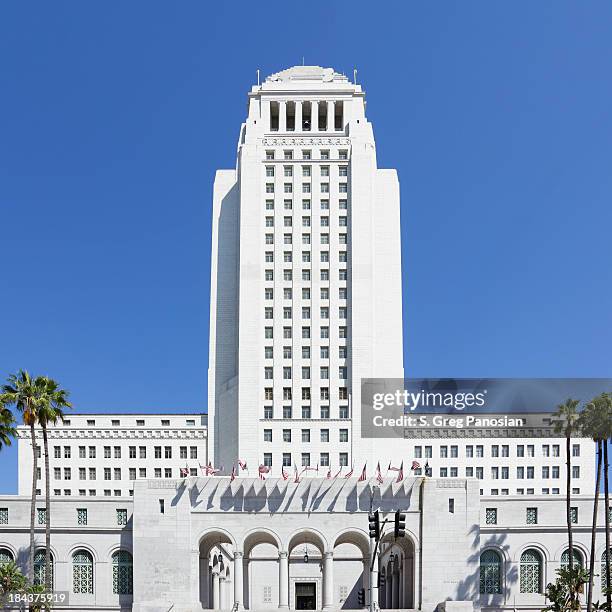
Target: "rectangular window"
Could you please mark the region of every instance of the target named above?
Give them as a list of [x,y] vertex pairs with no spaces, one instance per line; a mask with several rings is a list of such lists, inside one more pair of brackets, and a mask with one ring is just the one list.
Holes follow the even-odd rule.
[[576,524],[578,523],[578,507],[571,507],[570,510],[570,517],[571,523]]
[[127,525],[128,517],[127,509],[117,509],[116,511],[117,525],[119,526],[123,526]]
[[320,441],[323,443],[328,443],[329,441],[329,429],[321,429],[320,434]]
[[9,522],[9,512],[8,508],[0,508],[0,524],[3,525],[7,525]]
[[537,508],[535,507],[528,507],[526,510],[526,523],[529,525],[536,525],[538,521],[537,520]]
[[87,509],[79,508],[77,510],[77,524],[80,525],[87,525]]
[[272,467],[272,453],[264,453],[263,458],[263,465],[267,467]]
[[115,446],[114,449],[114,458],[121,458],[121,447],[119,446]]
[[344,467],[348,466],[348,453],[344,452],[343,452],[339,454],[339,466]]
[[496,525],[497,523],[497,508],[486,508],[485,515],[485,524],[490,525]]
[[44,508],[38,508],[37,511],[37,521],[39,525],[45,525],[46,523],[46,509]]

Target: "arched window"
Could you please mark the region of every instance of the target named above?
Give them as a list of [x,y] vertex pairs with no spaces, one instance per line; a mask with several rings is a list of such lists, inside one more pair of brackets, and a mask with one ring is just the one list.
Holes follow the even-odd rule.
[[[601,579],[601,589],[602,593],[605,592],[607,581],[606,562],[607,558],[606,551],[602,552],[601,565],[601,573],[600,571]],[[612,555],[612,547],[610,550],[611,557]]]
[[93,573],[93,559],[91,554],[85,550],[78,550],[73,554],[72,561],[73,568],[72,572],[73,576],[73,593],[78,594],[94,594]]
[[501,580],[502,574],[502,561],[499,553],[493,550],[487,550],[480,555],[480,593],[487,594],[498,594],[502,593],[502,584]]
[[[44,585],[46,576],[45,565],[45,549],[36,550],[34,557],[34,585]],[[53,588],[54,576],[54,561],[53,554],[50,555],[51,567],[51,585]]]
[[520,561],[520,593],[542,593],[542,556],[536,549],[528,549],[522,553]]
[[3,565],[11,562],[14,561],[13,555],[12,555],[11,551],[5,548],[0,548],[0,565]]
[[132,555],[126,551],[121,550],[114,553],[112,557],[112,567],[113,593],[122,595],[133,593],[133,564]]
[[[573,548],[573,565],[576,565],[583,568],[583,557],[581,553],[577,548]],[[561,566],[566,568],[569,564],[569,549],[566,549],[563,553],[561,557]]]

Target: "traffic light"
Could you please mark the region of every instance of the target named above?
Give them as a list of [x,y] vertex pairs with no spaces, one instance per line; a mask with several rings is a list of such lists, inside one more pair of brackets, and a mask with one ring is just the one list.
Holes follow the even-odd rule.
[[395,517],[394,532],[395,538],[401,537],[405,537],[406,514],[401,512],[398,509],[395,513]]
[[369,537],[376,540],[374,541],[379,541],[380,537],[380,515],[378,510],[373,513],[374,514],[369,514],[368,518],[369,522]]
[[359,588],[357,595],[358,603],[360,607],[364,607],[365,605],[365,589],[361,588],[360,590]]

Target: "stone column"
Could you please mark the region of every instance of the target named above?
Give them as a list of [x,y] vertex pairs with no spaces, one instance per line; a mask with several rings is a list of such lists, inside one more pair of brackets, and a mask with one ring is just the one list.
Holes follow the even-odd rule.
[[385,593],[385,608],[392,608],[392,592],[393,576],[393,572],[386,572]]
[[333,551],[328,551],[324,553],[323,578],[323,609],[329,609],[333,607],[334,597],[333,561]]
[[227,592],[225,575],[219,575],[219,609],[223,610],[227,609],[226,598]]
[[233,578],[234,582],[234,603],[239,609],[243,609],[243,552],[237,551],[234,554],[234,574]]
[[288,609],[289,605],[288,604],[289,597],[288,588],[289,568],[288,551],[279,551],[279,608],[284,608]]
[[[399,609],[399,595],[400,587],[399,572],[397,566],[393,571],[392,594],[392,605],[393,609]],[[395,565],[399,564],[397,561]]]
[[311,101],[311,131],[315,132],[319,132],[318,117],[318,101]]
[[279,132],[286,132],[286,101],[279,101]]
[[213,582],[212,605],[212,609],[217,610],[219,609],[220,599],[220,580],[218,566],[213,566]]
[[327,101],[327,131],[332,133],[335,129],[334,116],[334,101]]
[[295,132],[303,132],[302,121],[302,101],[295,101]]

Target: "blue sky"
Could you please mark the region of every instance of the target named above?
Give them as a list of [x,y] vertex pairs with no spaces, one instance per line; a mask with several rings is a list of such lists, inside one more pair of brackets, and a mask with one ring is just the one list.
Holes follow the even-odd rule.
[[[428,3],[318,2],[282,4],[182,2],[4,2],[0,4],[0,204],[2,295],[0,306],[0,378],[22,367],[53,376],[69,389],[78,411],[203,411],[206,407],[211,188],[215,169],[234,167],[238,131],[246,110],[246,94],[260,68],[263,75],[303,62],[333,67],[350,75],[355,66],[367,93],[367,113],[374,126],[380,166],[398,168],[402,192],[405,364],[409,376],[611,377],[612,373],[612,239],[612,78],[612,5],[608,2],[446,2]],[[15,490],[15,452],[1,453],[0,492]]]

